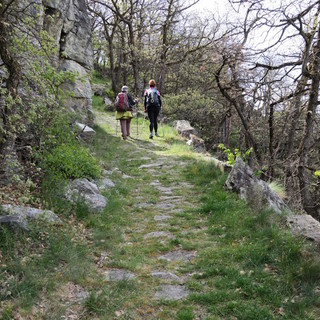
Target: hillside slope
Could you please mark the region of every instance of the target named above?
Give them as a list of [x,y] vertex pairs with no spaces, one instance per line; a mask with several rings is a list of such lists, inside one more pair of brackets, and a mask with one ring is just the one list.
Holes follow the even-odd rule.
[[[75,216],[62,216],[66,224],[58,230],[49,230],[49,234],[39,233],[45,240],[41,250],[34,244],[39,234],[22,239],[2,238],[1,291],[0,289],[2,319],[216,319],[319,319],[319,275],[320,267],[317,261],[314,246],[305,244],[278,227],[281,217],[276,219],[267,211],[254,212],[235,196],[223,190],[224,177],[205,156],[194,153],[168,126],[160,127],[160,138],[152,140],[148,139],[147,123],[139,118],[139,128],[135,118],[132,123],[131,138],[122,141],[113,115],[97,111],[95,144],[92,149],[104,169],[103,176],[111,183],[104,193],[109,203],[102,214],[93,214],[79,204]],[[19,259],[9,249],[18,252]]]

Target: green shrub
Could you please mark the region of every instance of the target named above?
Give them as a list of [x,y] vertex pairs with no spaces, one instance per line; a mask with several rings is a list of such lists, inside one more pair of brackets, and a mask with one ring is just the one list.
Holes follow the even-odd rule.
[[237,157],[241,157],[247,164],[247,160],[251,153],[252,153],[253,149],[252,147],[247,150],[247,151],[243,153],[239,150],[240,149],[235,148],[233,153],[229,148],[226,148],[224,144],[219,144],[218,147],[221,150],[225,153],[228,159],[227,162],[227,164],[234,165]]
[[46,170],[50,173],[56,174],[64,178],[69,179],[84,178],[82,177],[93,178],[99,178],[100,171],[96,160],[85,147],[75,143],[68,143],[59,145],[46,155],[44,161],[44,166]]

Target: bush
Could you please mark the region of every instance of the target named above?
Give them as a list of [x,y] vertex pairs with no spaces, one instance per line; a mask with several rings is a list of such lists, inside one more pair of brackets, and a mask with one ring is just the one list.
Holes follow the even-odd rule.
[[44,161],[44,168],[48,173],[55,174],[67,179],[73,179],[86,177],[89,178],[99,178],[100,172],[97,161],[90,153],[86,148],[76,143],[68,143],[66,144],[62,144],[58,146],[45,156]]

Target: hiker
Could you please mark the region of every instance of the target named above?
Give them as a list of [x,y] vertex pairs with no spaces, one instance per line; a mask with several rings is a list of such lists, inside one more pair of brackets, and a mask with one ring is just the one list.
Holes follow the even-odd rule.
[[137,101],[133,99],[131,95],[128,91],[128,86],[124,85],[121,90],[121,93],[119,93],[116,99],[115,103],[117,112],[116,113],[116,120],[120,120],[120,123],[122,135],[122,139],[125,140],[130,136],[130,123],[133,116],[132,115],[132,108],[136,103]]
[[159,136],[157,131],[158,127],[157,118],[160,112],[161,106],[161,101],[160,92],[155,88],[156,84],[155,79],[154,81],[153,79],[149,81],[149,89],[146,90],[144,96],[145,97],[144,102],[144,108],[148,115],[150,123],[149,127],[150,129],[150,133],[149,138],[153,140],[153,128],[155,132],[155,136]]

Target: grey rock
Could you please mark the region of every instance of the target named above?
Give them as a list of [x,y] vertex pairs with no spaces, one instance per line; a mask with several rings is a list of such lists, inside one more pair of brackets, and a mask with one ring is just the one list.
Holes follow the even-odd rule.
[[76,61],[69,60],[65,60],[61,62],[59,69],[63,71],[70,71],[75,73],[78,75],[74,81],[69,80],[65,82],[61,85],[61,90],[72,92],[72,96],[65,99],[64,104],[68,109],[73,109],[78,116],[80,122],[84,122],[89,124],[93,124],[91,119],[93,111],[92,110],[92,93],[91,86],[89,80],[89,75],[87,69],[86,69]]
[[61,70],[66,71],[70,71],[78,73],[78,77],[75,82],[68,81],[61,86],[61,89],[73,93],[73,97],[65,99],[64,104],[71,110],[75,110],[79,120],[83,122],[92,124],[94,118],[92,110],[91,89],[89,81],[89,74],[93,66],[93,51],[92,42],[91,25],[86,5],[85,0],[44,0],[39,7],[39,12],[42,20],[43,28],[55,41],[58,54],[54,57],[56,65]]
[[191,260],[195,257],[195,253],[194,252],[179,250],[175,251],[173,251],[168,253],[165,255],[159,257],[158,259],[162,260],[166,260],[170,262],[174,261],[178,261],[187,262]]
[[91,87],[93,95],[100,96],[105,96],[106,90],[106,85],[100,84],[92,84]]
[[152,271],[151,276],[153,277],[162,279],[167,280],[179,282],[181,285],[183,282],[183,280],[176,275],[170,272],[156,271]]
[[9,214],[1,217],[0,218],[0,224],[6,225],[23,229],[24,230],[28,230],[28,221],[33,220],[33,221],[40,220],[50,224],[57,225],[61,225],[62,223],[61,219],[51,210],[43,210],[35,208],[29,207],[18,206],[8,205],[2,205],[2,210]]
[[160,163],[154,163],[141,165],[139,168],[140,169],[147,169],[154,168],[158,168],[162,167],[164,163],[162,162],[158,162]]
[[96,134],[95,130],[92,129],[92,128],[85,124],[83,124],[76,122],[75,125],[77,132],[81,139],[85,141],[86,142],[90,142],[92,141]]
[[115,184],[112,180],[108,178],[103,178],[102,180],[98,182],[98,186],[100,191],[105,190],[115,187]]
[[156,205],[156,206],[158,209],[167,210],[171,209],[171,208],[175,207],[175,204],[169,203],[161,202]]
[[131,179],[134,177],[128,176],[130,175],[123,174],[122,177],[124,179]]
[[157,232],[152,232],[145,235],[144,238],[145,239],[153,238],[168,237],[170,239],[175,239],[175,236],[170,233],[171,232],[159,231],[155,231]]
[[112,175],[113,171],[111,170],[107,170],[103,169],[102,171],[102,175],[104,176],[108,176]]
[[155,186],[156,187],[161,186],[161,184],[159,180],[155,180],[157,181],[152,181],[150,184],[150,186]]
[[197,131],[191,126],[189,121],[183,120],[178,120],[173,123],[174,128],[178,131],[179,135],[180,134],[184,137],[190,139],[190,135],[192,134],[196,136],[197,135],[198,135]]
[[161,186],[160,186],[155,187],[161,192],[168,195],[172,194],[173,192],[173,190],[172,192],[173,188]]
[[162,285],[160,290],[156,292],[155,297],[156,300],[168,300],[173,301],[180,300],[185,298],[189,295],[189,291],[184,287],[186,286],[172,285]]
[[154,205],[150,203],[140,203],[136,206],[141,209],[146,208],[152,207]]
[[115,111],[115,106],[113,101],[107,97],[105,97],[104,100],[105,107],[105,111]]
[[302,236],[317,243],[320,243],[320,222],[314,219],[312,216],[308,215],[295,215],[291,216],[287,216],[287,223],[290,228],[293,232],[294,234]]
[[69,185],[71,189],[76,190],[81,193],[87,194],[90,195],[98,194],[99,192],[99,190],[96,184],[92,182],[91,182],[85,178],[83,179],[77,179],[71,182],[70,183]]
[[113,269],[115,270],[110,270],[105,273],[105,278],[107,281],[114,282],[123,281],[132,280],[136,278],[136,275],[133,273],[125,270],[119,269]]
[[167,220],[173,218],[169,215],[157,215],[159,216],[155,216],[154,219],[156,221],[162,221]]
[[99,190],[96,184],[86,179],[77,179],[71,182],[70,182],[66,191],[66,198],[72,202],[76,202],[80,196],[91,211],[96,212],[102,212],[107,205],[107,201],[105,197],[101,195]]
[[167,201],[171,201],[176,202],[183,199],[183,197],[181,196],[162,196],[161,195],[160,200]]
[[189,139],[187,142],[187,145],[191,146],[196,152],[200,152],[201,153],[206,152],[206,148],[205,145],[204,140],[200,138],[193,134],[190,134]]
[[285,211],[289,212],[290,210],[279,196],[274,192],[270,188],[267,183],[257,178],[250,167],[246,165],[240,157],[238,157],[232,170],[229,175],[225,185],[226,188],[235,192],[238,193],[241,199],[245,199],[247,201],[253,206],[259,209],[263,208],[268,207],[280,214]]

